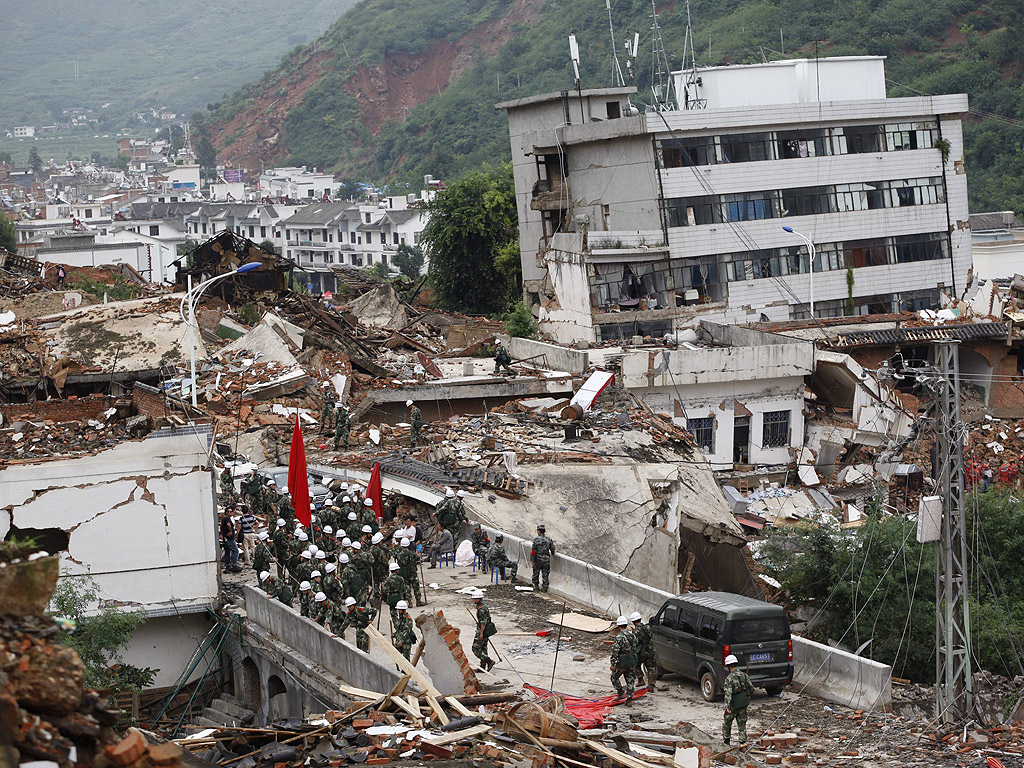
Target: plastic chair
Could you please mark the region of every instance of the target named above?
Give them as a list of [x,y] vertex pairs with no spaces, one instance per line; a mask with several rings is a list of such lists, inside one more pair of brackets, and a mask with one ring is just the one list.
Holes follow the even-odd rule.
[[479,570],[484,570],[486,565],[485,558],[481,555],[474,555],[472,569],[475,572],[478,568],[479,563]]
[[455,552],[444,552],[439,554],[439,567],[443,567],[448,563],[451,567],[455,567]]
[[499,579],[502,581],[507,581],[507,577],[501,577],[501,569],[495,566],[491,568],[490,581],[496,585],[499,584]]

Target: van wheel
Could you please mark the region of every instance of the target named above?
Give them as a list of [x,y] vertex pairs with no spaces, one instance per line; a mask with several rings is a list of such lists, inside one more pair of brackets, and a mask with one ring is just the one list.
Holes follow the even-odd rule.
[[715,701],[718,697],[717,686],[715,676],[710,672],[706,671],[701,675],[700,682],[701,693],[704,700],[710,702]]
[[666,670],[659,664],[656,665],[655,671],[655,675],[658,680],[662,679],[666,673]]
[[782,687],[766,687],[765,689],[767,696],[778,696],[782,693],[783,689]]

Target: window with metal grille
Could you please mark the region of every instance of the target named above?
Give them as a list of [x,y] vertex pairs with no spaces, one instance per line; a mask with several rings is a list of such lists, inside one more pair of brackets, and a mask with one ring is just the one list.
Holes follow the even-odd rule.
[[778,447],[787,447],[789,440],[790,410],[767,412],[763,413],[763,433],[762,446],[767,448]]
[[702,450],[713,451],[714,433],[714,417],[706,417],[704,418],[687,418],[687,428],[699,446]]

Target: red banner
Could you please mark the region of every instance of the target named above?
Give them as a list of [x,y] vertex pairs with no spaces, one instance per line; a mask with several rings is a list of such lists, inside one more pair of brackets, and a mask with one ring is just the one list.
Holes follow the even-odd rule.
[[366,493],[366,498],[371,499],[373,503],[373,509],[376,517],[379,521],[382,516],[382,483],[379,463],[375,463],[372,470]]
[[288,482],[292,505],[297,519],[308,528],[311,522],[311,513],[308,482],[307,468],[301,427],[299,421],[299,415],[296,411],[296,418],[291,443],[289,461]]

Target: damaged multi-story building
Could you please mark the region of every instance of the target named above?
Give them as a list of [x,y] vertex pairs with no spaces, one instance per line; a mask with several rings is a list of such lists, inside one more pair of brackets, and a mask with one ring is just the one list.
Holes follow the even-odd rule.
[[[936,308],[942,291],[955,296],[964,290],[971,257],[961,120],[968,107],[966,94],[888,98],[885,89],[884,57],[860,56],[714,67],[674,74],[681,104],[637,114],[632,86],[555,92],[499,103],[508,115],[518,212],[525,295],[536,309],[542,332],[561,342],[594,341],[669,333],[699,312],[726,322],[797,319],[812,314],[821,317]],[[814,245],[813,267],[807,245]]]

